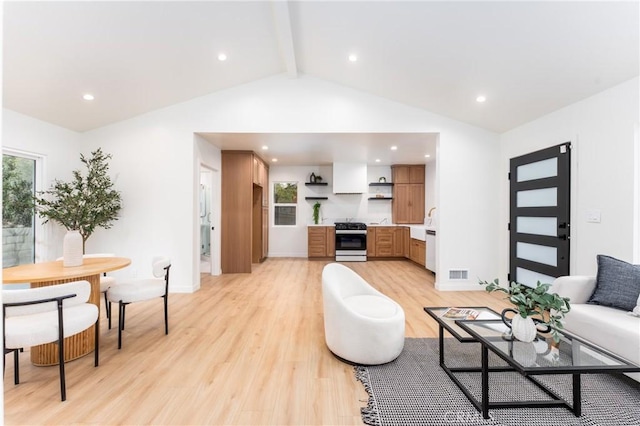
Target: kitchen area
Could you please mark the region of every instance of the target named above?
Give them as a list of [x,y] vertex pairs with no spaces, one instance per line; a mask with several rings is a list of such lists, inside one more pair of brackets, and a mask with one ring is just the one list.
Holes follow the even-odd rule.
[[[412,145],[405,134],[406,145],[388,147],[390,139],[400,140],[397,135],[367,136],[362,144],[354,143],[354,135],[334,135],[322,135],[316,147],[300,146],[301,157],[291,150],[292,142],[288,141],[288,151],[291,155],[286,164],[279,164],[267,143],[251,150],[222,150],[222,239],[221,243],[222,273],[250,273],[253,265],[269,258],[290,257],[346,262],[387,261],[409,261],[436,274],[437,238],[437,173],[434,137],[413,134],[421,141]],[[373,140],[380,145],[372,160],[362,161],[365,152],[374,152],[370,145]],[[328,161],[322,159],[327,152],[334,158]],[[377,155],[391,157],[381,161],[376,159]],[[278,141],[288,140],[278,133]],[[323,142],[338,140],[331,146]],[[386,156],[384,145],[391,154]],[[248,139],[255,141],[255,135]]]
[[[322,213],[317,223],[307,223],[307,258],[312,259],[334,259],[340,262],[358,262],[374,260],[409,260],[435,273],[436,237],[436,210],[434,206],[435,164],[397,165],[375,167],[358,164],[348,164],[334,163],[331,172],[333,184],[325,183],[318,185],[313,182],[305,182],[305,187],[298,189],[304,193],[307,201],[314,203],[321,202]],[[427,202],[431,207],[426,210]]]

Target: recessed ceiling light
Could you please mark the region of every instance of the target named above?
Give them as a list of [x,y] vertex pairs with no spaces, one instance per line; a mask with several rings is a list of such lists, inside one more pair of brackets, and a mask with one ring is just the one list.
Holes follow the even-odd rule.
[[486,101],[486,97],[483,95],[479,95],[476,99],[477,102],[482,103]]
[[424,157],[426,158],[430,158],[430,154],[425,154]]
[[218,60],[221,61],[226,61],[227,57],[228,56],[224,53],[220,53],[219,55],[218,53]]
[[268,146],[264,145],[262,146],[262,150],[268,150]]
[[88,93],[83,95],[83,99],[89,101],[94,100],[94,96],[91,94]]
[[396,150],[399,148],[396,146],[391,146],[390,150],[391,149],[392,150]]
[[378,159],[375,159],[375,162],[379,162],[382,160]]
[[358,59],[357,55],[353,54],[351,54],[348,56],[348,60],[351,62],[356,62]]
[[276,158],[272,158],[272,162],[276,162],[279,160]]

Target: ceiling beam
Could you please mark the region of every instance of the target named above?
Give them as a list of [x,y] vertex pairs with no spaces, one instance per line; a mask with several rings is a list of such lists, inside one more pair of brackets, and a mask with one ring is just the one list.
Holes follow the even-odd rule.
[[291,24],[289,9],[289,1],[280,0],[271,1],[274,18],[274,23],[279,46],[281,53],[285,63],[287,75],[288,75],[292,78],[297,78],[298,74]]

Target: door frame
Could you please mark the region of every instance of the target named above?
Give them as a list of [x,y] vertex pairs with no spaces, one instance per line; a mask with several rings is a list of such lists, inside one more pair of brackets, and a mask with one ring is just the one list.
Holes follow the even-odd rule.
[[[209,173],[209,198],[211,203],[210,208],[210,222],[211,226],[210,231],[210,260],[211,264],[210,269],[210,275],[217,276],[221,274],[220,257],[219,249],[220,251],[220,227],[218,217],[219,209],[215,209],[216,197],[216,190],[219,180],[219,171],[203,163],[200,164],[199,174],[201,175],[203,171]],[[200,234],[198,232],[198,238],[199,240],[198,247],[201,247]],[[200,252],[198,249],[198,265],[200,260]],[[199,222],[199,214],[197,214],[198,218],[197,219]],[[202,182],[199,178],[198,183]]]

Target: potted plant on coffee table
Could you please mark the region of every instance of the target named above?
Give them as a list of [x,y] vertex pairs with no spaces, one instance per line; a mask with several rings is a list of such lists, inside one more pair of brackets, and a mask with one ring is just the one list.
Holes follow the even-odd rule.
[[[555,342],[559,342],[559,337],[557,330],[563,329],[562,320],[570,308],[570,300],[566,297],[562,297],[556,293],[548,293],[551,284],[544,284],[538,281],[536,287],[531,287],[512,281],[507,288],[499,285],[499,279],[490,282],[479,280],[480,285],[485,285],[486,292],[492,292],[496,291],[505,293],[510,302],[515,305],[515,309],[508,308],[502,311],[502,319],[511,329],[514,337],[520,341],[529,342],[534,340],[539,326],[543,327],[543,332],[550,332]],[[510,321],[505,317],[508,312],[516,313]]]

